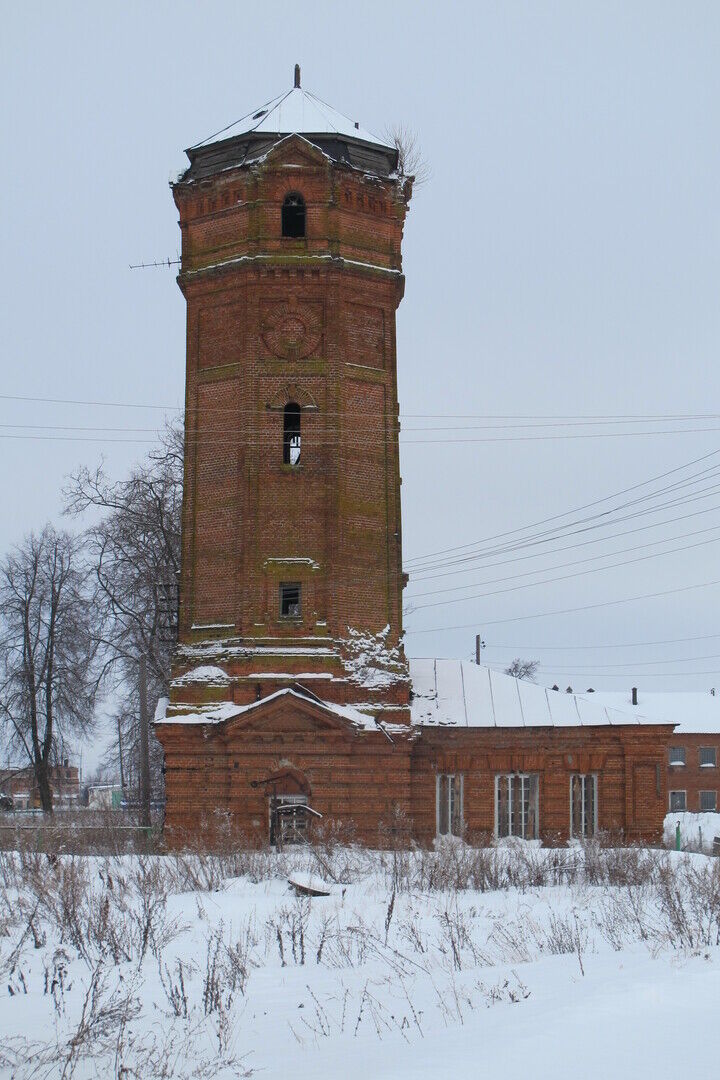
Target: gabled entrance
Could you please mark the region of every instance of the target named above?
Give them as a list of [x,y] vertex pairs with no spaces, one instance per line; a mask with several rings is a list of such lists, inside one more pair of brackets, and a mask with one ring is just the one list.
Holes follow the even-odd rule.
[[268,803],[269,840],[271,845],[281,848],[285,845],[306,842],[313,819],[321,819],[322,815],[310,806],[311,789],[306,777],[299,771],[289,766],[273,773],[266,777],[251,782],[252,788],[263,787]]

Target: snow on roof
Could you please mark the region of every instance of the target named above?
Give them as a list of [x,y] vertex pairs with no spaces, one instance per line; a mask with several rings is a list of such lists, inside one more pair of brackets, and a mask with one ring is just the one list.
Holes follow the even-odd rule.
[[256,701],[243,705],[225,702],[199,707],[190,712],[168,712],[167,699],[160,699],[155,715],[155,724],[204,725],[216,725],[252,711],[277,698],[288,695],[307,702],[314,702],[326,710],[349,721],[361,730],[379,730],[373,718],[353,706],[336,704],[322,700],[309,693],[304,694],[290,687],[286,687]]
[[367,131],[310,92],[300,87],[293,87],[190,148],[194,149],[250,132],[280,134],[308,134],[335,133],[381,146],[388,146],[387,142]]
[[611,707],[628,710],[657,718],[660,722],[676,724],[675,734],[720,734],[720,697],[709,692],[669,691],[645,692],[638,690],[638,706],[632,705],[630,692],[596,692],[592,697]]
[[173,680],[173,687],[202,683],[213,685],[226,685],[231,681],[225,670],[215,665],[200,665],[188,671]]
[[617,726],[673,722],[642,714],[629,706],[597,700],[601,695],[586,697],[551,690],[472,663],[446,659],[411,659],[409,663],[414,695],[411,705],[412,724],[420,726],[520,728],[535,727]]

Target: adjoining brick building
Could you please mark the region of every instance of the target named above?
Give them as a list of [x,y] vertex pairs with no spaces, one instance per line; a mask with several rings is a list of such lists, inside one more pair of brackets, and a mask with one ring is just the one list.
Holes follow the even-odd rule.
[[413,182],[401,172],[396,151],[300,87],[298,68],[294,88],[188,152],[190,166],[173,186],[182,235],[180,286],[187,301],[186,441],[179,637],[169,703],[155,722],[166,760],[166,836],[178,844],[221,812],[257,843],[301,832],[320,817],[353,823],[360,837],[371,844],[398,809],[405,814],[419,840],[458,832],[509,834],[557,840],[607,827],[631,838],[659,838],[667,798],[665,756],[671,726],[640,722],[631,712],[605,710],[570,697],[561,705],[544,691],[471,665],[406,660],[403,647],[401,527],[395,317],[404,289],[400,245]]
[[652,717],[657,721],[674,725],[674,730],[668,748],[666,762],[668,796],[667,811],[712,812],[720,811],[720,697],[715,691],[703,692],[648,692],[635,690],[630,692],[600,693],[595,696],[604,703],[626,711],[630,708],[638,716]]

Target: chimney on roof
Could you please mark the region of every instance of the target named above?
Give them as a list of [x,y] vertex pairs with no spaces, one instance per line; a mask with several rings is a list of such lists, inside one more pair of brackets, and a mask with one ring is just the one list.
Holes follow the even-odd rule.
[[359,122],[356,121],[354,125],[356,129],[359,129]]
[[633,706],[637,706],[638,702],[637,693],[637,687],[632,687],[631,692],[631,700]]
[[294,88],[300,88],[301,83],[300,82],[300,65],[295,63],[294,74]]

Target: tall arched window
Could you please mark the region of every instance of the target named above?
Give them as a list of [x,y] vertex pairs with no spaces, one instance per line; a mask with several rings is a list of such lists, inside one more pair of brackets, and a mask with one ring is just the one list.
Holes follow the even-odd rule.
[[282,236],[289,238],[301,238],[306,236],[306,213],[305,202],[301,194],[291,193],[285,197],[282,208]]
[[295,466],[300,463],[301,445],[301,410],[299,405],[292,401],[285,406],[283,416],[283,464]]

